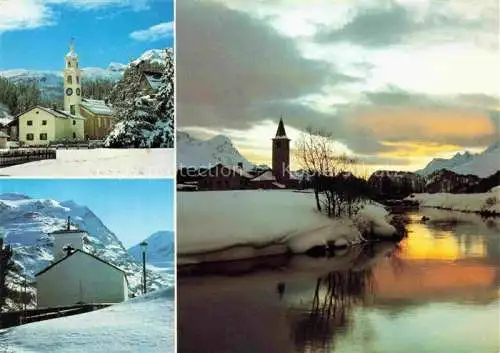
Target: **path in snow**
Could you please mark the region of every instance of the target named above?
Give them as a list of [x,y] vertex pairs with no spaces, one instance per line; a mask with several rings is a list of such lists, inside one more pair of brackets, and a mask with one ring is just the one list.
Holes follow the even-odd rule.
[[175,165],[175,149],[108,149],[57,150],[57,159],[38,161],[4,168],[0,168],[0,176],[37,177],[149,177],[174,177],[176,172]]

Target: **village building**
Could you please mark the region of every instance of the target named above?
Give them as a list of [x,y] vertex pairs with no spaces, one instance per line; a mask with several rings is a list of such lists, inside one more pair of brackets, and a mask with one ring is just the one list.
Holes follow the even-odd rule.
[[198,190],[219,190],[242,189],[249,188],[251,179],[253,179],[253,176],[244,170],[241,164],[237,166],[230,166],[220,163],[213,167],[200,173],[201,177],[198,182]]
[[19,136],[20,143],[30,146],[48,145],[52,141],[75,140],[83,140],[84,136],[84,119],[79,116],[74,116],[64,111],[38,106],[32,108],[16,117],[18,122]]
[[142,90],[148,94],[153,94],[158,91],[161,85],[162,73],[160,72],[144,70],[141,75],[140,84],[141,90]]
[[0,149],[6,149],[8,147],[8,143],[9,135],[4,132],[0,131]]
[[88,234],[84,231],[71,228],[69,218],[66,229],[50,233],[54,238],[53,256],[55,262],[36,274],[37,304],[39,308],[59,307],[80,304],[107,304],[125,301],[128,297],[128,284],[125,272],[118,267],[84,250],[84,239]]
[[116,119],[114,116],[114,110],[103,101],[83,98],[80,107],[80,113],[83,118],[85,118],[85,140],[103,140],[111,131],[116,123]]

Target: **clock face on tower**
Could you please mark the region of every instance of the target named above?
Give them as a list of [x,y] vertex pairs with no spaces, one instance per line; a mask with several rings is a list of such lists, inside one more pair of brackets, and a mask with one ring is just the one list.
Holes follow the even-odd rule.
[[80,88],[76,88],[76,93],[79,97],[80,95],[81,91],[80,93]]
[[73,92],[72,88],[67,88],[66,93],[69,97],[70,96],[74,93]]

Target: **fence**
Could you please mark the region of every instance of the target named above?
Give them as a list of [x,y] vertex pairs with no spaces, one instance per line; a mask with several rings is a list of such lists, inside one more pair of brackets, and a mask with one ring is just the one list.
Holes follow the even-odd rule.
[[19,325],[46,320],[89,312],[110,306],[110,304],[83,304],[79,305],[64,307],[37,309],[32,309],[24,311],[6,312],[0,314],[0,328],[6,328]]
[[56,150],[49,148],[42,149],[16,149],[0,152],[0,168],[5,167],[36,161],[51,159],[56,159]]

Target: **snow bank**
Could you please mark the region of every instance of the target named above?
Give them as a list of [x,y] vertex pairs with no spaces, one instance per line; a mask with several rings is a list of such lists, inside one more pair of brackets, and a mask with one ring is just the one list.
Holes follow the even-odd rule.
[[175,163],[175,149],[104,149],[57,150],[57,159],[38,161],[4,168],[0,168],[0,175],[5,176],[46,177],[93,177],[104,176],[127,177],[174,177],[176,172]]
[[[362,237],[354,222],[348,219],[332,219],[316,211],[314,195],[309,193],[301,193],[288,190],[261,190],[241,191],[223,191],[179,193],[177,205],[178,215],[178,228],[177,249],[181,264],[191,263],[242,259],[290,252],[302,253],[316,246],[328,245],[346,246],[362,242]],[[366,223],[375,225],[374,230],[387,234],[390,226],[385,219],[387,213],[381,206],[375,205],[365,214],[371,218]],[[361,220],[365,216],[359,216]]]
[[172,288],[160,291],[100,310],[84,314],[39,322],[20,326],[0,332],[0,345],[6,352],[27,353],[39,352],[56,353],[89,353],[93,352],[120,353],[134,352],[155,353],[163,353],[174,352],[174,296]]
[[377,204],[367,204],[361,209],[354,219],[355,224],[362,234],[375,234],[380,237],[393,237],[396,233],[396,228],[389,223],[389,217],[388,213],[381,205]]
[[500,187],[496,187],[486,193],[468,194],[458,194],[440,193],[430,194],[426,193],[420,194],[415,194],[414,197],[409,197],[406,199],[417,201],[421,207],[432,207],[465,212],[486,212],[500,214]]

